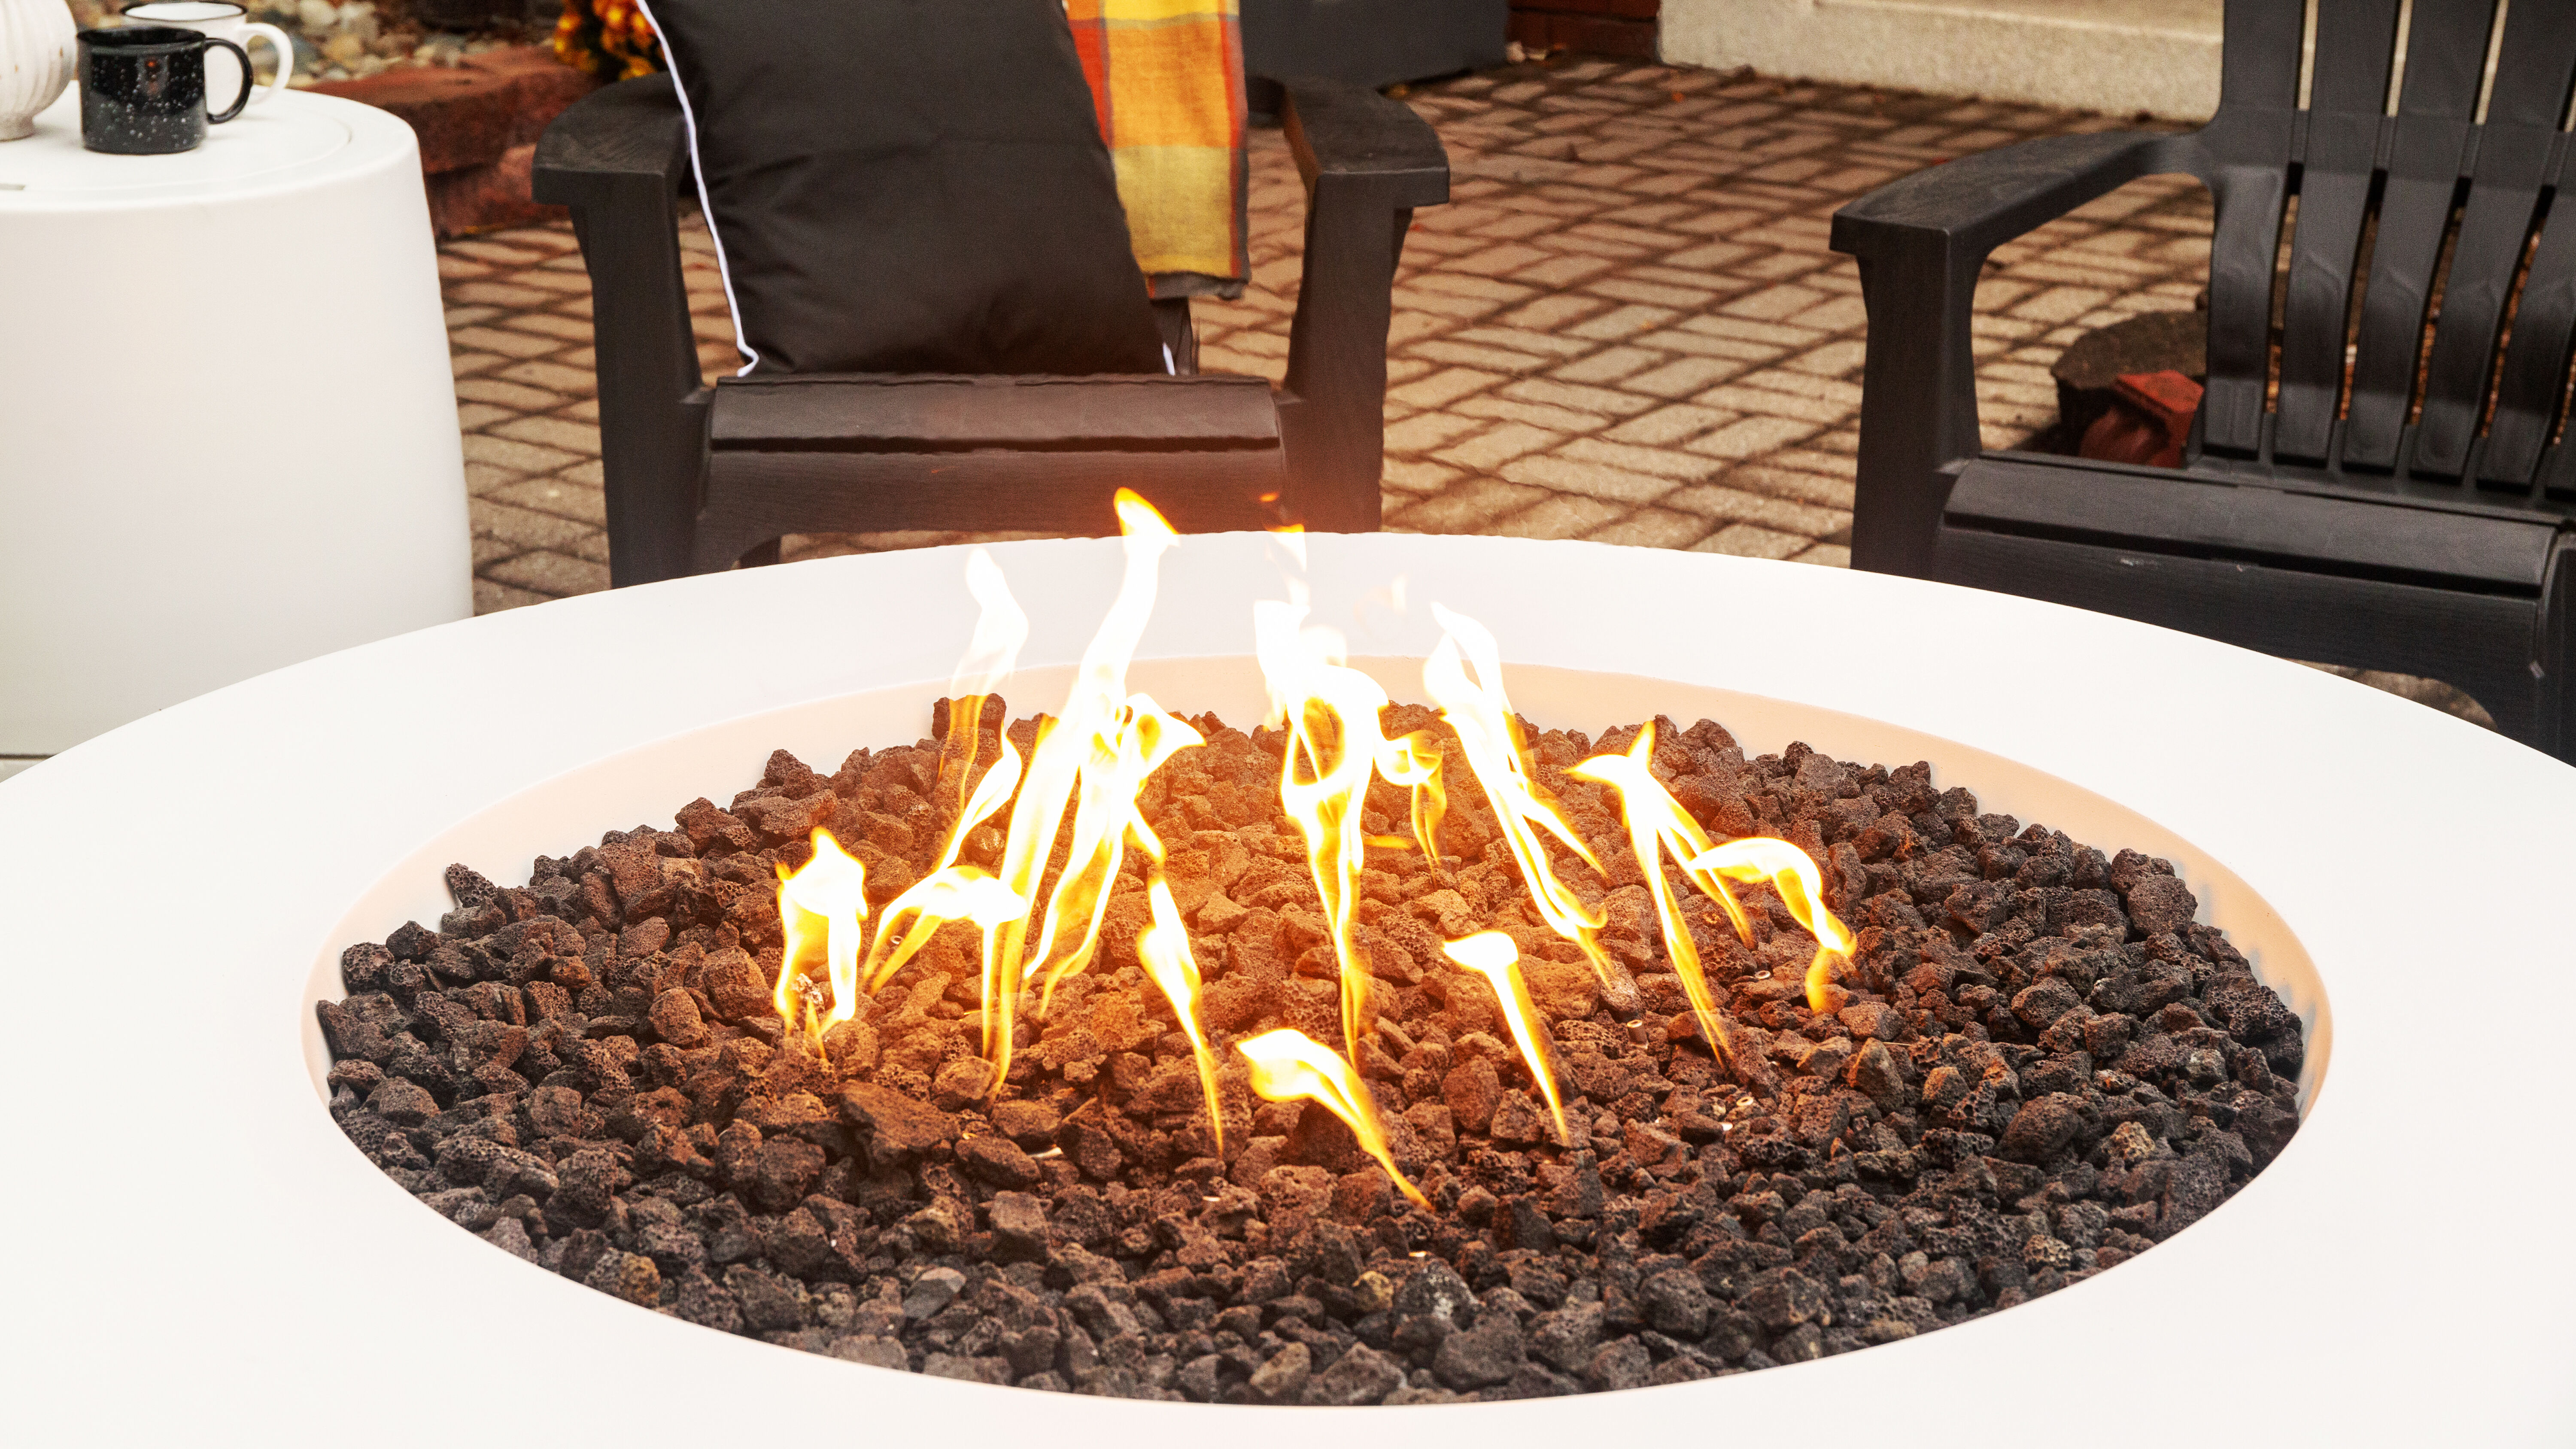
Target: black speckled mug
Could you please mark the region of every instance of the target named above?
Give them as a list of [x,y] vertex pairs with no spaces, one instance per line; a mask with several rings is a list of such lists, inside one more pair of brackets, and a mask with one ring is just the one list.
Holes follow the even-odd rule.
[[[80,31],[77,40],[84,145],[90,150],[118,154],[164,154],[191,151],[205,139],[209,125],[230,121],[243,111],[253,90],[249,60],[239,45],[176,27],[134,26]],[[224,46],[240,61],[241,92],[222,112],[208,114],[204,56],[210,46]]]

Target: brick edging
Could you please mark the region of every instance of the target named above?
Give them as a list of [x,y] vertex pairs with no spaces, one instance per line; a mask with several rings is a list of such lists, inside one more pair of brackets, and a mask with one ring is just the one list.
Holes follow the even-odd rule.
[[309,89],[380,107],[408,122],[418,139],[433,226],[440,239],[560,217],[563,209],[538,205],[531,196],[530,180],[535,142],[548,123],[601,81],[561,64],[546,47],[516,46],[469,54],[458,67],[400,67],[361,79],[317,83]]

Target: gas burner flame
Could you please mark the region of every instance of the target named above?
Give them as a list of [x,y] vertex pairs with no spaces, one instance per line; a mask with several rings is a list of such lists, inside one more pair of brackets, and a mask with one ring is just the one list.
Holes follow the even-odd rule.
[[1369,786],[1378,775],[1410,790],[1414,843],[1437,869],[1436,831],[1445,811],[1439,742],[1424,731],[1391,740],[1382,734],[1381,714],[1390,700],[1371,677],[1346,665],[1339,636],[1328,629],[1302,627],[1308,611],[1303,603],[1261,602],[1254,606],[1257,656],[1273,700],[1270,721],[1288,730],[1278,791],[1284,811],[1298,825],[1307,845],[1311,873],[1327,917],[1341,985],[1341,1009],[1346,1049],[1354,1060],[1369,1029],[1369,965],[1359,959],[1354,935],[1360,876],[1370,844],[1403,848],[1402,838],[1368,837],[1363,828]]
[[782,864],[776,868],[779,879],[777,898],[783,934],[782,967],[774,998],[781,1020],[794,1025],[804,1002],[798,965],[819,945],[825,953],[835,1021],[847,1019],[856,1009],[859,954],[864,945],[867,905],[865,864],[843,852],[829,832],[818,828],[811,835],[812,853],[804,865],[791,872]]
[[[1855,937],[1824,903],[1821,873],[1812,858],[1791,842],[1767,837],[1744,837],[1720,844],[1687,863],[1691,871],[1743,881],[1768,881],[1795,920],[1819,942],[1806,976],[1805,989],[1811,1011],[1822,1013],[1829,1009],[1832,965],[1836,958],[1847,959],[1856,947]],[[1725,897],[1740,935],[1748,946],[1753,945],[1753,932],[1730,896]]]
[[1553,1054],[1518,963],[1518,947],[1510,936],[1500,931],[1487,931],[1443,943],[1443,952],[1458,964],[1482,975],[1493,989],[1515,1043],[1546,1102],[1555,1124],[1560,1145],[1571,1141],[1554,1070]]
[[[1656,728],[1649,720],[1625,754],[1603,754],[1582,761],[1567,770],[1570,775],[1610,786],[1619,793],[1633,852],[1656,908],[1666,950],[1703,1036],[1719,1060],[1733,1064],[1734,1053],[1724,1019],[1709,989],[1693,937],[1680,913],[1679,902],[1662,868],[1662,854],[1668,849],[1677,862],[1689,863],[1711,849],[1709,836],[1651,773]],[[1722,876],[1685,867],[1686,877],[1720,902],[1750,944],[1750,926]]]
[[[1160,558],[1177,543],[1172,529],[1138,495],[1120,491],[1124,576],[1058,714],[1040,720],[1025,754],[1005,736],[985,751],[984,705],[1015,668],[1030,625],[988,554],[970,555],[967,584],[981,609],[972,642],[954,677],[934,794],[951,821],[934,867],[870,918],[866,867],[818,828],[803,866],[777,869],[782,951],[774,1003],[783,1022],[813,1042],[858,1011],[950,922],[981,932],[982,1045],[992,1092],[1007,1086],[1024,989],[1035,980],[1042,1015],[1058,983],[1096,960],[1111,893],[1132,850],[1142,857],[1149,918],[1135,939],[1140,966],[1168,1003],[1193,1056],[1220,1158],[1223,1106],[1216,1042],[1202,1022],[1203,981],[1164,866],[1167,851],[1139,805],[1147,783],[1176,754],[1205,743],[1197,728],[1125,686],[1127,670],[1154,604]],[[1276,723],[1287,735],[1280,776],[1281,808],[1300,828],[1340,971],[1344,1055],[1286,1028],[1232,1044],[1252,1064],[1251,1089],[1266,1101],[1312,1100],[1332,1112],[1416,1205],[1428,1201],[1396,1168],[1375,1102],[1355,1067],[1370,1029],[1369,966],[1354,937],[1368,849],[1421,850],[1431,872],[1444,873],[1437,839],[1446,811],[1443,740],[1433,729],[1387,738],[1385,689],[1349,663],[1339,634],[1310,624],[1301,587],[1293,601],[1255,605],[1255,640]],[[1832,963],[1855,950],[1853,936],[1825,905],[1818,865],[1790,842],[1760,836],[1714,843],[1652,774],[1656,731],[1646,725],[1626,752],[1593,756],[1566,772],[1618,792],[1634,857],[1655,901],[1667,953],[1713,1054],[1735,1066],[1727,1029],[1665,865],[1718,903],[1748,948],[1755,928],[1729,882],[1767,882],[1818,945],[1805,984],[1811,1010],[1830,1006]],[[1600,877],[1601,861],[1539,782],[1503,683],[1496,639],[1472,618],[1432,605],[1443,633],[1422,678],[1483,790],[1537,916],[1584,955],[1613,1007],[1638,1007],[1636,986],[1597,939],[1606,921],[1559,875],[1546,838]],[[1571,1140],[1550,1041],[1509,934],[1490,930],[1443,944],[1449,958],[1487,980],[1563,1143]],[[1378,778],[1408,792],[1412,836],[1367,834],[1369,791]],[[1004,835],[992,869],[965,860],[971,838],[998,820]],[[810,978],[819,955],[829,996]]]
[[1200,976],[1181,917],[1164,875],[1158,866],[1148,887],[1151,919],[1135,941],[1141,964],[1171,1005],[1192,1050],[1219,1156],[1223,1154],[1223,1122],[1216,1062],[1199,1021]]
[[1239,1043],[1235,1049],[1252,1063],[1251,1086],[1256,1095],[1273,1102],[1307,1099],[1325,1107],[1348,1127],[1359,1146],[1379,1163],[1412,1203],[1429,1210],[1429,1200],[1396,1168],[1373,1097],[1347,1061],[1293,1028],[1281,1028]]
[[[1535,908],[1550,928],[1578,947],[1598,978],[1605,998],[1618,1010],[1631,1010],[1639,1004],[1637,989],[1625,969],[1610,958],[1597,939],[1606,917],[1588,907],[1555,873],[1539,831],[1544,830],[1599,876],[1602,867],[1581,835],[1567,822],[1531,771],[1519,722],[1502,685],[1498,643],[1480,623],[1435,603],[1432,611],[1445,633],[1423,668],[1424,685],[1459,738],[1472,771],[1485,790]],[[1466,671],[1471,662],[1477,675],[1472,681]]]

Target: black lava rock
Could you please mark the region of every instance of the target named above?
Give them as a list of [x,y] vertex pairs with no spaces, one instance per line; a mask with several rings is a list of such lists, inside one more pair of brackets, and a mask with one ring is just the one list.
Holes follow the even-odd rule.
[[[1235,1042],[1285,1025],[1342,1044],[1336,956],[1300,836],[1275,803],[1284,736],[1195,721],[1208,743],[1173,756],[1140,796],[1208,988],[1201,1015],[1219,1065],[1220,1121],[1209,1122],[1190,1041],[1133,950],[1149,909],[1135,868],[1112,877],[1094,958],[1026,999],[1003,1081],[984,1062],[980,935],[952,924],[819,1037],[778,1016],[777,872],[803,863],[818,825],[865,863],[878,907],[937,863],[962,794],[996,755],[1005,715],[991,702],[972,752],[941,716],[923,744],[855,752],[829,775],[778,752],[750,790],[537,862],[522,888],[461,865],[446,874],[455,909],[342,953],[343,1001],[318,1003],[334,1120],[368,1158],[467,1232],[596,1290],[700,1325],[875,1366],[1025,1388],[1220,1403],[1393,1405],[1614,1390],[1770,1367],[1932,1331],[2104,1272],[2218,1208],[2295,1135],[2303,1024],[2198,910],[2170,864],[1992,814],[1920,763],[1892,769],[1832,760],[1802,745],[1750,760],[1718,725],[1658,726],[1656,772],[1694,816],[1725,835],[1772,834],[1807,848],[1860,941],[1813,1012],[1803,983],[1814,944],[1766,885],[1737,886],[1758,945],[1746,950],[1713,902],[1685,904],[1726,1049],[1710,1050],[1629,851],[1618,797],[1566,768],[1636,737],[1529,730],[1531,770],[1609,871],[1557,865],[1607,922],[1598,940],[1636,979],[1608,1001],[1580,950],[1541,927],[1473,776],[1454,771],[1438,860],[1372,846],[1354,936],[1375,983],[1357,1065],[1427,1210],[1410,1204],[1327,1111],[1254,1099]],[[1552,1041],[1564,1136],[1483,979],[1450,965],[1441,943],[1487,928],[1512,934]],[[1408,800],[1380,782],[1366,804],[1370,836],[1405,836]],[[961,844],[967,859],[993,865],[1003,840],[989,825]],[[1400,706],[1386,728],[1446,730],[1429,711]],[[830,1004],[819,964],[789,991]],[[1007,731],[1025,756],[1035,722]]]

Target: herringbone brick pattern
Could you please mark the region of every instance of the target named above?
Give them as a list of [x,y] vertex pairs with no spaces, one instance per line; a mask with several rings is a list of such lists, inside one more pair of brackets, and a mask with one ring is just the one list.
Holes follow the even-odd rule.
[[[1580,538],[1837,564],[1846,561],[1865,319],[1853,266],[1825,245],[1831,212],[1897,175],[1997,145],[2118,124],[2103,117],[1595,60],[1514,67],[1416,90],[1412,103],[1438,128],[1453,163],[1452,203],[1417,215],[1398,286],[1391,345],[1385,502],[1389,529]],[[567,227],[497,233],[443,249],[475,519],[479,608],[501,608],[607,585],[586,283]],[[2179,180],[2135,184],[1998,252],[1977,294],[1978,388],[1987,443],[2008,446],[2055,418],[2049,363],[2077,335],[2140,310],[2188,308],[2205,278],[2210,211],[2197,184]],[[1254,282],[1241,300],[1197,305],[1204,368],[1281,376],[1298,278],[1303,195],[1279,132],[1254,134]],[[709,371],[736,365],[719,281],[703,230],[690,231],[690,281]],[[951,541],[962,535],[912,533],[793,538],[789,558]]]

